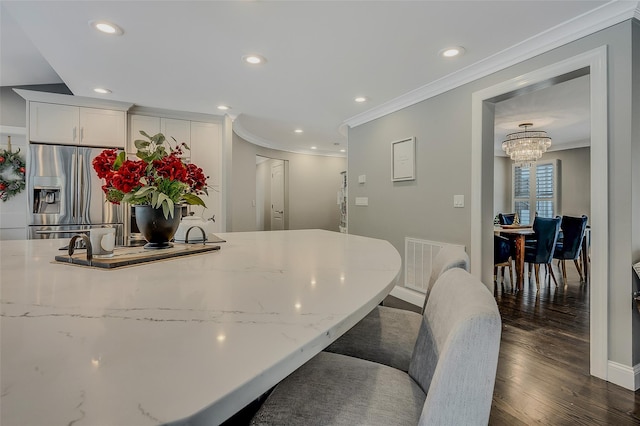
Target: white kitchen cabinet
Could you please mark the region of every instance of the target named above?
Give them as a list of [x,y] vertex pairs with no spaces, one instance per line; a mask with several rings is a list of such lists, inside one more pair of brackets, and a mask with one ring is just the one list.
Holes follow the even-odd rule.
[[[133,154],[137,152],[133,141],[140,139],[146,139],[140,134],[140,130],[144,130],[148,134],[152,136],[158,133],[163,133],[172,149],[183,142],[187,144],[187,146],[191,147],[191,121],[178,119],[131,114],[129,120],[129,135],[126,152]],[[184,148],[182,158],[190,159],[190,151]]]
[[33,142],[41,142],[90,146],[117,147],[124,148],[126,139],[126,113],[123,111],[55,104],[35,102],[29,102],[29,139]]
[[29,137],[31,141],[38,142],[44,142],[66,144],[77,144],[79,135],[79,108],[75,106],[59,105],[46,103],[30,102]]
[[[162,118],[161,121],[161,130],[164,135],[173,149],[177,145],[184,143],[191,149],[191,121],[178,119]],[[190,153],[188,149],[183,149],[183,158],[190,158]]]
[[208,195],[201,196],[207,207],[195,206],[190,207],[196,216],[200,216],[206,220],[215,217],[215,226],[213,232],[221,232],[221,217],[222,188],[221,184],[222,170],[221,156],[222,140],[221,126],[217,123],[199,122],[193,121],[190,123],[191,131],[191,158],[193,163],[202,168],[205,175],[208,176]]
[[146,140],[146,138],[140,134],[141,129],[151,136],[161,132],[161,118],[149,116],[131,114],[129,117],[129,135],[126,152],[132,154],[136,154],[137,150],[134,144],[134,141],[139,139]]
[[126,130],[125,126],[126,120],[126,114],[122,111],[109,110],[93,108],[79,108],[80,140],[80,145],[89,146],[124,148],[126,139]]

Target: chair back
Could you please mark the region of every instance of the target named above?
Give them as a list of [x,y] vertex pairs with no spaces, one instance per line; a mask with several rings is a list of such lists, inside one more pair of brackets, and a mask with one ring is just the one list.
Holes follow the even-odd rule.
[[494,264],[504,263],[508,261],[511,254],[511,244],[509,239],[505,237],[497,235],[494,235]]
[[582,215],[582,217],[562,216],[561,226],[563,237],[562,243],[557,243],[554,258],[567,260],[576,259],[579,257],[588,219],[586,215]]
[[534,237],[537,242],[535,246],[533,258],[531,261],[538,264],[546,264],[551,263],[557,241],[560,228],[561,218],[557,216],[554,218],[550,218],[536,217],[533,225]]
[[424,312],[432,287],[440,276],[446,271],[452,268],[460,268],[468,271],[470,262],[468,255],[462,247],[453,245],[445,245],[439,250],[432,263],[431,274],[427,286],[425,296],[425,301],[423,305],[422,312]]
[[516,213],[511,213],[507,214],[499,213],[498,216],[500,225],[510,225],[514,224],[515,218]]
[[424,314],[409,368],[409,374],[427,395],[421,413],[419,425],[487,425],[489,420],[500,344],[501,320],[495,300],[485,285],[466,271],[455,268],[443,273],[434,286]]

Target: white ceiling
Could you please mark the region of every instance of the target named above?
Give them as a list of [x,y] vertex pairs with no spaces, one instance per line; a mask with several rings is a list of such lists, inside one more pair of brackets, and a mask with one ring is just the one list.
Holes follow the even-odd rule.
[[[345,122],[384,107],[422,87],[446,81],[449,76],[472,70],[524,45],[528,45],[565,26],[573,28],[583,21],[595,29],[594,18],[612,5],[599,1],[281,1],[1,1],[0,86],[65,83],[76,96],[100,97],[91,90],[99,86],[113,90],[106,98],[152,107],[221,115],[216,105],[230,104],[236,132],[252,142],[280,149],[328,155],[341,155],[338,150],[346,148]],[[561,90],[543,90],[503,102],[497,107],[496,140],[517,129],[518,122],[550,119],[543,125],[555,140],[584,140],[584,120],[588,120],[588,100],[574,94],[584,92],[584,79],[563,83],[573,96],[560,95]],[[100,34],[88,25],[89,20],[106,19],[122,27],[125,33],[119,37]],[[461,45],[467,52],[461,57],[445,60],[437,55],[443,47]],[[241,62],[242,55],[255,52],[267,58],[266,64],[256,67]],[[357,105],[352,98],[366,95],[367,103]],[[299,135],[293,132],[297,127],[305,131]],[[623,2],[634,8],[639,2],[633,2]],[[568,137],[560,136],[567,127]]]

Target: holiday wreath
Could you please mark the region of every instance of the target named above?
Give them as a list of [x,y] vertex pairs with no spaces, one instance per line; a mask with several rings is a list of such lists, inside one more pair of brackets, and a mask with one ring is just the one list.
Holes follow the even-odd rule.
[[0,199],[4,202],[13,196],[21,192],[25,187],[25,180],[26,164],[19,154],[20,150],[19,148],[15,153],[8,150],[0,150]]

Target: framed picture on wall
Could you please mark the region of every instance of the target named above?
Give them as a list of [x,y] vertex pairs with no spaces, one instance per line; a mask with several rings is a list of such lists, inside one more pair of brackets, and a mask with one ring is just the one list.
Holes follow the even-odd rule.
[[397,141],[391,143],[392,153],[391,172],[392,182],[400,181],[415,180],[415,137],[409,138]]

